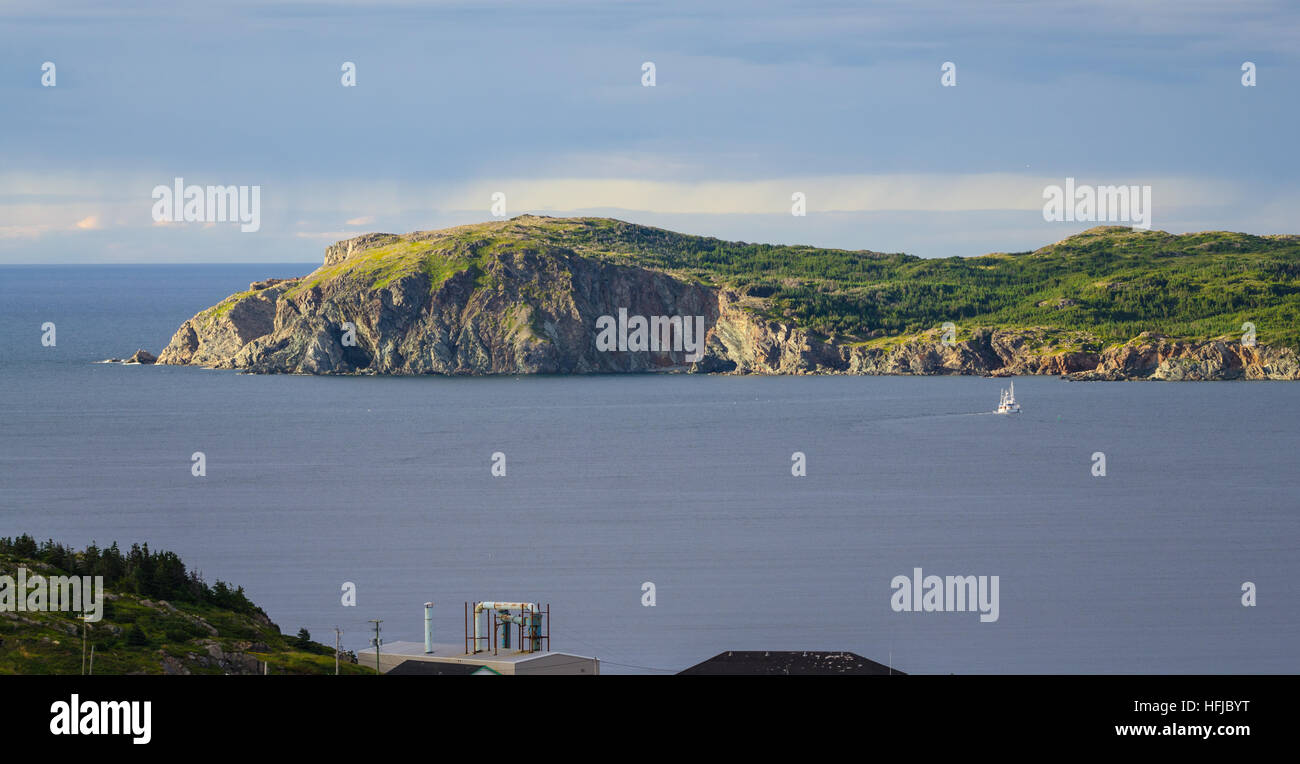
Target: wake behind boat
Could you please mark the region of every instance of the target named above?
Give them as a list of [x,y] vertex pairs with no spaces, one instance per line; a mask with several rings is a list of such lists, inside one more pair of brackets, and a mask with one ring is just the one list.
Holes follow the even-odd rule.
[[1014,381],[1012,381],[1009,389],[1002,389],[1000,403],[995,413],[1000,414],[1004,414],[1021,413],[1021,408],[1015,398],[1014,391]]

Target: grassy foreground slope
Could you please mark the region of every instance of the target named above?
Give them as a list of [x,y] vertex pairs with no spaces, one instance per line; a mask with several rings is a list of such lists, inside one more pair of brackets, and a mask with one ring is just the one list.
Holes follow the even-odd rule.
[[[146,544],[121,553],[116,544],[106,548],[91,547],[79,552],[49,541],[38,544],[28,535],[0,539],[0,575],[16,577],[19,566],[27,569],[27,575],[100,575],[104,577],[103,618],[87,627],[87,652],[94,645],[94,674],[250,674],[261,673],[264,663],[272,674],[334,673],[334,649],[302,638],[283,635],[262,610],[247,599],[242,590],[218,581],[210,587],[170,552],[151,552]],[[82,669],[82,623],[77,613],[65,612],[9,612],[0,612],[0,674],[79,674]],[[374,673],[344,657],[340,665],[341,673]]]

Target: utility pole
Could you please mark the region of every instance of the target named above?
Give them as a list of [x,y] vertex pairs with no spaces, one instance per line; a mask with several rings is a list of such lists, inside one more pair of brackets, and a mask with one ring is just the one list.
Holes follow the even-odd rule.
[[339,675],[340,638],[342,631],[339,627],[335,626],[334,629],[336,632],[335,666],[335,675]]
[[86,675],[86,644],[88,624],[87,616],[83,613],[81,617],[83,621],[83,632],[82,655],[81,674]]
[[95,646],[92,644],[90,648],[89,674],[89,675],[93,675],[93,668],[94,652]]
[[383,642],[380,638],[380,625],[383,620],[371,619],[370,622],[374,624],[375,636],[371,642],[375,649],[376,670],[377,674],[382,673],[380,667],[380,646]]

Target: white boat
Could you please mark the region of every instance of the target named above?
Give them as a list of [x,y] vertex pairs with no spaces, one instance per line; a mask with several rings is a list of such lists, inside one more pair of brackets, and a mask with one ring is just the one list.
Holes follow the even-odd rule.
[[1004,414],[1021,413],[1021,407],[1015,399],[1014,392],[1014,382],[1011,382],[1010,388],[1001,390],[1001,397],[999,405],[995,413],[1000,414]]

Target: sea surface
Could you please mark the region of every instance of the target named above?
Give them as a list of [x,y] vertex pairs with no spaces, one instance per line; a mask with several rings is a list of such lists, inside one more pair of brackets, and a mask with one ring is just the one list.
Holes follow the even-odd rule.
[[[1003,381],[983,378],[650,376],[418,378],[262,376],[196,369],[94,364],[144,347],[157,354],[185,319],[260,278],[306,274],[310,264],[281,265],[0,267],[0,535],[30,534],[74,545],[141,542],[174,551],[206,577],[239,583],[287,634],[305,626],[323,643],[342,627],[345,648],[365,648],[370,618],[383,619],[384,640],[423,640],[423,602],[435,601],[437,642],[461,642],[465,600],[528,600],[551,604],[553,648],[601,658],[603,673],[678,671],[726,649],[848,650],[912,673],[1216,673],[1300,671],[1300,383],[1073,383],[1051,378],[1016,379],[1023,415],[992,416]],[[999,619],[985,624],[976,612],[894,612],[890,580],[920,567],[926,575],[999,576]],[[357,607],[340,606],[343,582],[356,583]],[[793,452],[806,454],[807,477],[791,475]],[[1257,586],[1257,607],[1241,605],[1243,582]],[[206,477],[191,475],[191,454],[206,454]],[[505,453],[507,476],[491,476],[493,453]],[[55,322],[57,345],[43,347],[41,325]],[[1105,454],[1106,476],[1093,476],[1095,452]],[[642,606],[645,582],[655,586],[655,607]]]

